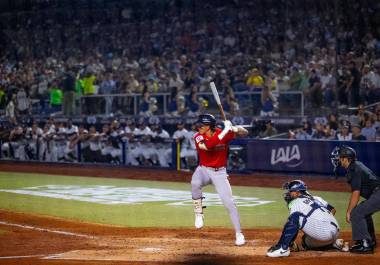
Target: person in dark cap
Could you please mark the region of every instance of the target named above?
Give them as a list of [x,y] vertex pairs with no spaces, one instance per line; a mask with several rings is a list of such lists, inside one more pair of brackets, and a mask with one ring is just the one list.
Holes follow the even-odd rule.
[[260,138],[263,138],[272,136],[276,134],[277,134],[277,129],[274,127],[273,122],[272,120],[267,120],[264,122],[265,126],[265,130],[261,133],[260,134]]
[[338,133],[337,134],[337,140],[344,141],[348,141],[352,140],[352,133],[350,131],[350,126],[349,122],[345,121],[344,121],[341,126],[340,132]]
[[352,140],[361,141],[365,141],[368,139],[363,135],[361,133],[361,127],[360,125],[355,123],[356,124],[352,124]]
[[[362,254],[372,254],[377,244],[375,229],[372,217],[373,214],[380,211],[380,178],[361,162],[357,160],[356,152],[353,148],[343,145],[345,146],[335,147],[331,154],[331,161],[334,167],[335,173],[339,167],[343,167],[346,171],[346,177],[351,189],[351,194],[346,213],[346,219],[347,223],[351,223],[352,231],[352,238],[356,243],[350,248],[350,252]],[[362,196],[365,200],[360,203],[359,202]]]

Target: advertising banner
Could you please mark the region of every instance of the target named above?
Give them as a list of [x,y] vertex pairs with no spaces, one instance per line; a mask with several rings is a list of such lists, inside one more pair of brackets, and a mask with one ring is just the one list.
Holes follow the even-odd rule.
[[356,150],[358,159],[371,169],[377,174],[380,175],[380,163],[377,163],[377,160],[380,156],[380,142],[345,142],[339,141],[299,140],[249,140],[247,143],[247,169],[252,170],[257,170],[281,172],[309,173],[326,174],[333,174],[333,167],[330,160],[330,155],[335,146],[348,145]]

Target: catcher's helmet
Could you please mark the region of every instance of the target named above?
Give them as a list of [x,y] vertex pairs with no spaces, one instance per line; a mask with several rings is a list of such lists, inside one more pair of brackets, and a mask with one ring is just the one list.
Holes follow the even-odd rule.
[[287,192],[283,194],[284,200],[288,203],[289,203],[294,199],[290,194],[290,192],[301,192],[302,194],[309,195],[309,194],[307,191],[307,186],[303,181],[299,180],[292,180],[294,181],[287,182],[283,184],[283,189],[287,190]]
[[283,189],[285,189],[289,191],[289,192],[300,191],[298,192],[307,191],[307,186],[303,181],[299,180],[292,180],[294,181],[287,182],[283,184]]
[[197,122],[197,124],[208,125],[211,127],[215,127],[216,123],[216,121],[215,117],[211,114],[201,114],[203,115],[199,115]]
[[342,145],[344,146],[338,147],[338,146],[334,148],[330,156],[331,161],[335,169],[340,166],[340,162],[339,158],[345,157],[350,159],[352,160],[356,160],[356,151],[352,148],[348,146]]

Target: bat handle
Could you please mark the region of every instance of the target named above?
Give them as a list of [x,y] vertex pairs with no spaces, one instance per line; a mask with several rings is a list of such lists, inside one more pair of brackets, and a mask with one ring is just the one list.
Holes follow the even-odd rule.
[[221,114],[223,122],[224,121],[226,121],[227,120],[225,114],[224,110],[221,104],[218,104],[219,110]]

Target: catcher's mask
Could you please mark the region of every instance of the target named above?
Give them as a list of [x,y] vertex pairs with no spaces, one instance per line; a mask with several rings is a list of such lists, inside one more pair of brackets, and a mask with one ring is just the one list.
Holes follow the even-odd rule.
[[353,148],[343,145],[345,146],[338,147],[340,146],[336,146],[331,153],[330,158],[331,162],[334,167],[334,172],[336,172],[337,168],[341,166],[340,159],[341,158],[345,157],[351,159],[352,161],[356,160],[356,152]]
[[309,193],[307,191],[307,186],[303,181],[299,180],[295,180],[288,182],[284,183],[282,188],[285,190],[287,190],[287,192],[283,194],[283,197],[285,201],[289,204],[295,198],[291,197],[291,192],[299,192],[305,195],[309,195]]

